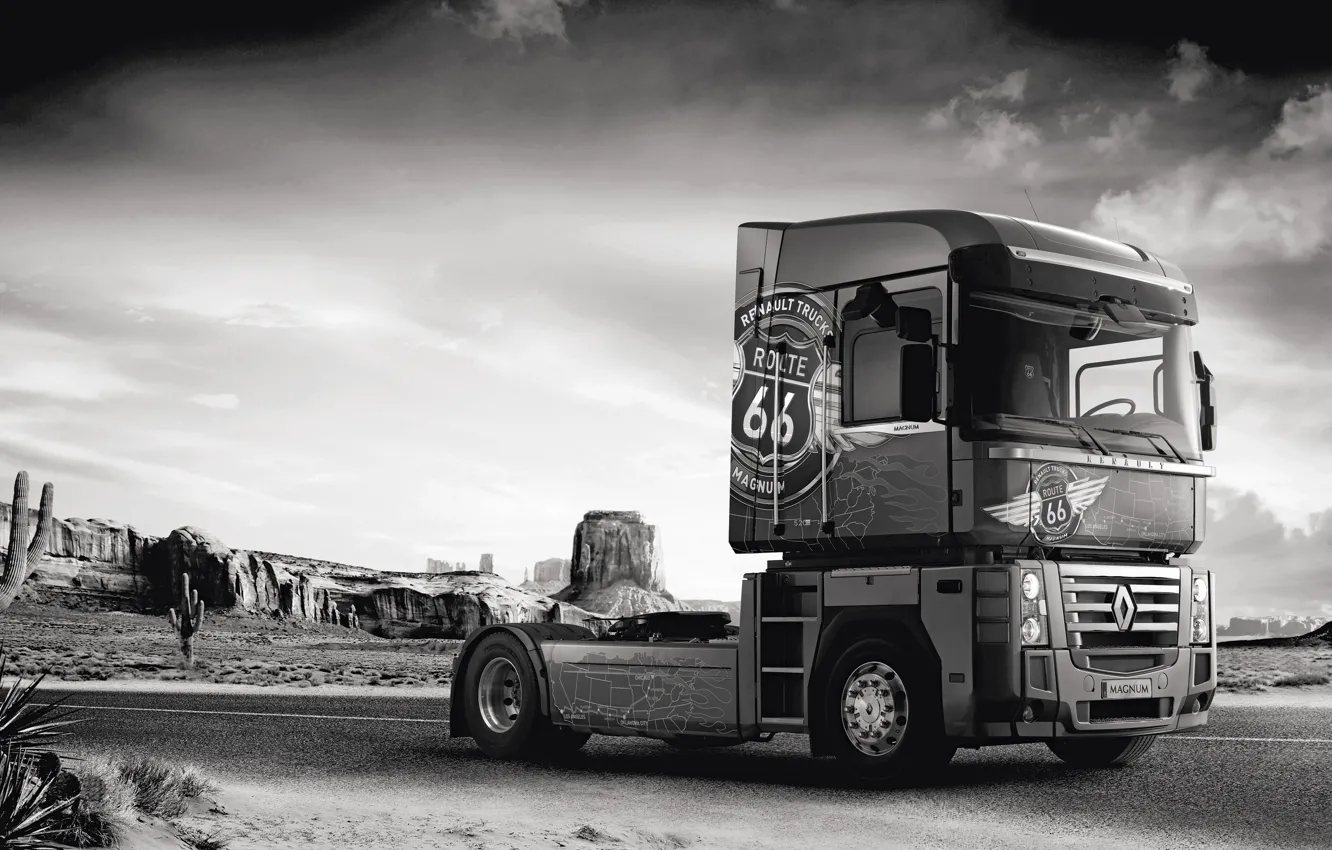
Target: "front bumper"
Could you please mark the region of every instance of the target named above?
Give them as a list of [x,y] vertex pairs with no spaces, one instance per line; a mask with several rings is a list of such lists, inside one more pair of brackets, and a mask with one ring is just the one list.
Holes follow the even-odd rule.
[[[1216,684],[1216,654],[1214,646],[1179,648],[1178,657],[1170,664],[1129,674],[1116,674],[1078,668],[1069,649],[1024,649],[1021,666],[1024,704],[1033,708],[1033,720],[1012,723],[1011,734],[1018,738],[1037,739],[1168,733],[1206,726]],[[1151,680],[1150,696],[1126,699],[1106,698],[1104,685],[1129,680]]]

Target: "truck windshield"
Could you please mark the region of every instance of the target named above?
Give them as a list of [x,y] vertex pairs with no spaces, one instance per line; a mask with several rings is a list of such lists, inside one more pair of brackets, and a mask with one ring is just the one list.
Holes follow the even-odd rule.
[[1119,323],[1100,308],[1076,308],[1014,295],[980,292],[969,295],[962,317],[962,382],[971,404],[971,428],[982,439],[1006,439],[1077,447],[1090,452],[1122,452],[1174,461],[1201,460],[1198,393],[1192,367],[1193,348],[1189,326],[1148,321]]

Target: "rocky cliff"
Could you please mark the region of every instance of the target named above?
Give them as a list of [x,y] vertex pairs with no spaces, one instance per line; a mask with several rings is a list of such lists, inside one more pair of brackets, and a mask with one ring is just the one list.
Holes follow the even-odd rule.
[[681,610],[682,606],[665,590],[661,565],[661,547],[657,528],[645,522],[637,511],[589,511],[575,529],[569,586],[555,594],[554,598],[606,616],[621,616],[666,610]]
[[1266,617],[1231,617],[1227,625],[1219,625],[1217,629],[1217,637],[1295,637],[1312,633],[1327,622],[1326,618],[1285,616],[1281,617],[1270,616]]
[[534,567],[531,580],[538,583],[559,582],[561,587],[569,584],[571,563],[570,559],[550,558],[536,563]]
[[[347,625],[354,611],[363,628],[385,636],[462,637],[481,625],[497,622],[580,622],[589,615],[575,606],[515,587],[498,575],[469,572],[438,574],[384,572],[328,562],[230,548],[202,528],[183,527],[162,538],[144,535],[130,526],[100,519],[55,520],[44,560],[23,589],[27,598],[101,609],[162,611],[178,593],[181,574],[188,572],[207,608]],[[0,502],[0,543],[9,541],[10,506]],[[36,511],[30,511],[29,523],[36,523]]]

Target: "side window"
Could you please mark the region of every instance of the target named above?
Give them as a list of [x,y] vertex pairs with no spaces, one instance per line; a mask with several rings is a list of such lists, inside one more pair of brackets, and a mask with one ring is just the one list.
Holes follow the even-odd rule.
[[[872,317],[845,321],[842,336],[843,389],[843,425],[854,425],[896,420],[901,418],[899,390],[901,350],[909,342],[898,337],[895,326],[884,327]],[[943,295],[939,288],[929,287],[888,294],[896,306],[924,308],[932,314],[935,336],[942,334]],[[853,295],[849,291],[838,303],[843,305]],[[891,322],[889,310],[879,319]]]
[[899,384],[900,380],[900,352],[904,341],[891,329],[863,331],[853,341],[851,354],[856,380],[852,382],[848,419],[858,422],[900,418]]

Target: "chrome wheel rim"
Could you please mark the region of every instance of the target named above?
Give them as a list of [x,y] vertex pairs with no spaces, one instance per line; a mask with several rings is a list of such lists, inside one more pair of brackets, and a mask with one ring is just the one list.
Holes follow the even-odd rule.
[[876,757],[889,755],[898,748],[907,728],[907,696],[900,678],[891,667],[881,662],[869,662],[859,666],[847,679],[844,687],[841,713],[843,729],[853,746],[863,754]]
[[520,714],[522,702],[521,680],[513,663],[506,658],[498,657],[491,660],[481,672],[478,682],[478,701],[481,718],[489,730],[498,733],[507,732],[514,726]]

